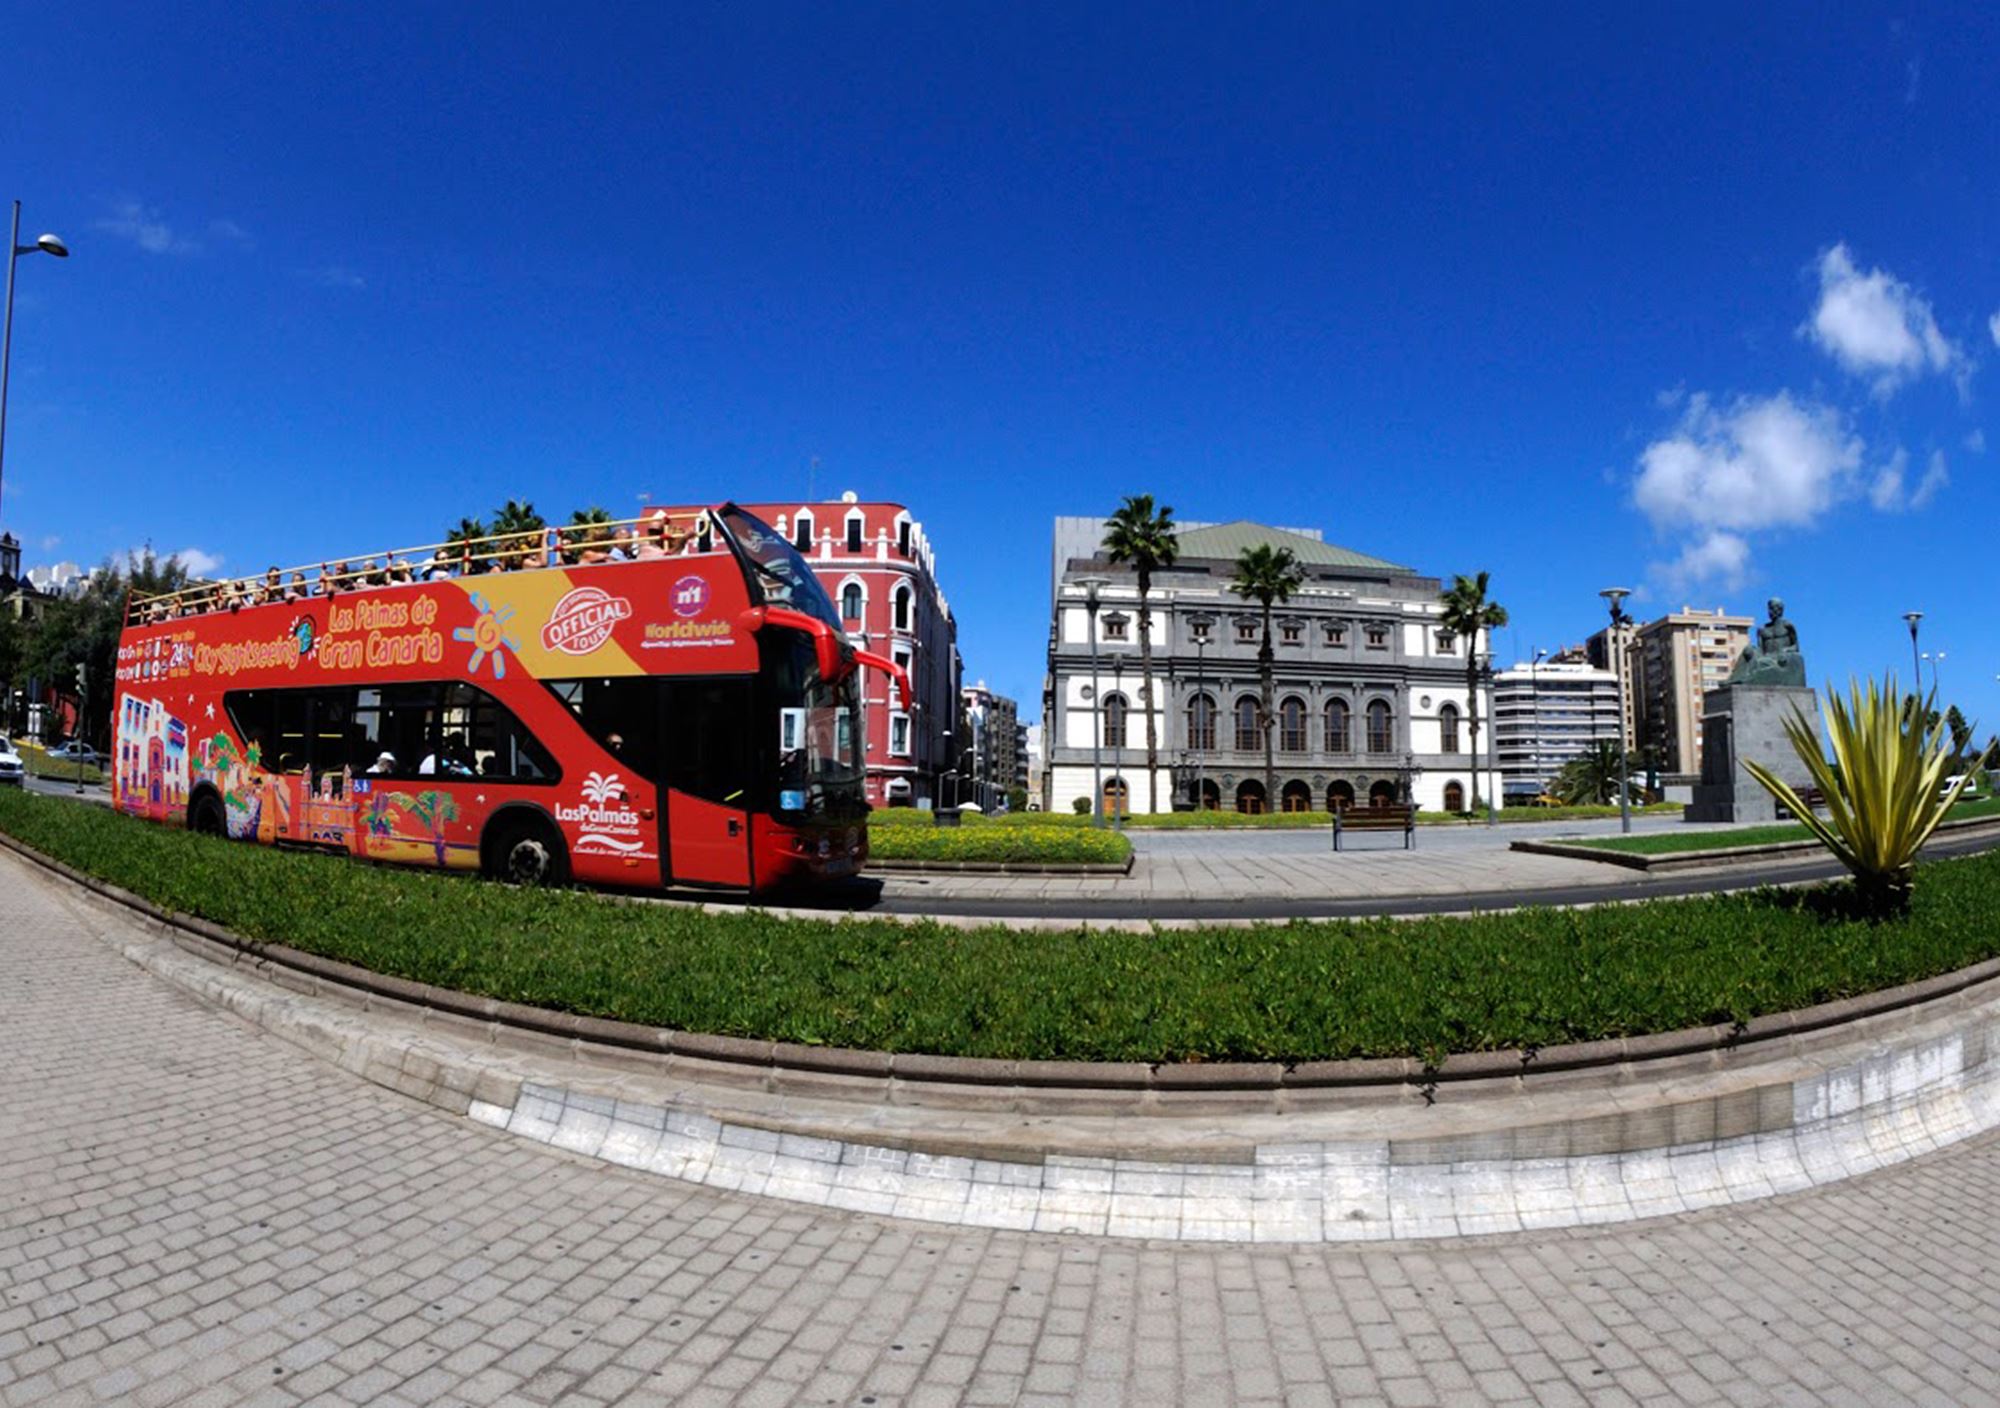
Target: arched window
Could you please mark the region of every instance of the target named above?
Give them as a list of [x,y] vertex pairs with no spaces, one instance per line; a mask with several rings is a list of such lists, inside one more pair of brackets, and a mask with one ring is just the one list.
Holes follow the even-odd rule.
[[1446,783],[1443,793],[1443,807],[1446,812],[1463,812],[1465,808],[1465,795],[1463,785],[1455,779]]
[[1261,783],[1255,780],[1245,780],[1238,786],[1236,794],[1236,809],[1239,813],[1260,814],[1266,810],[1264,789]]
[[1329,785],[1327,796],[1327,809],[1330,813],[1343,811],[1355,804],[1355,794],[1353,786],[1345,780],[1337,780]]
[[1370,701],[1366,709],[1367,727],[1367,745],[1369,753],[1387,753],[1394,750],[1394,738],[1390,707],[1384,700]]
[[906,631],[910,629],[910,623],[912,595],[910,588],[906,585],[898,585],[892,599],[893,607],[893,623],[894,629]]
[[1205,694],[1196,694],[1189,702],[1187,714],[1187,735],[1189,748],[1202,751],[1213,750],[1216,746],[1216,702]]
[[841,589],[841,615],[844,622],[860,623],[863,619],[864,597],[861,586],[854,582],[849,582]]
[[1374,807],[1384,807],[1394,804],[1396,800],[1396,785],[1385,778],[1371,784],[1369,795],[1369,806]]
[[1302,813],[1312,810],[1312,798],[1310,786],[1302,780],[1295,779],[1285,783],[1281,790],[1281,804],[1283,812],[1292,813]]
[[1247,695],[1239,699],[1235,712],[1234,747],[1240,751],[1255,751],[1260,747],[1257,724],[1259,712],[1258,699]]
[[809,511],[801,509],[795,521],[793,538],[795,548],[802,553],[812,550],[814,539],[814,527],[813,518]]
[[1115,776],[1104,780],[1102,804],[1104,815],[1114,817],[1123,816],[1129,814],[1129,790],[1124,780]]
[[1203,778],[1199,786],[1200,799],[1199,804],[1200,809],[1206,811],[1218,811],[1220,806],[1220,788],[1213,779]]
[[1103,703],[1104,721],[1104,747],[1123,748],[1127,746],[1127,720],[1129,708],[1128,702],[1122,694],[1114,693],[1106,696]]
[[1459,751],[1459,734],[1460,712],[1455,704],[1446,703],[1439,710],[1440,748],[1443,753],[1455,753]]
[[1343,754],[1351,751],[1351,744],[1348,706],[1344,700],[1336,698],[1329,701],[1325,707],[1325,751],[1336,754]]
[[1306,750],[1306,706],[1298,696],[1288,696],[1279,704],[1279,748],[1286,752],[1302,752]]

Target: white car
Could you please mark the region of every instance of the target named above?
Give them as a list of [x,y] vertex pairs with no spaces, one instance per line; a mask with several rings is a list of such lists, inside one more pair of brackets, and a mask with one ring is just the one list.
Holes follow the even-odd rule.
[[22,758],[4,738],[0,738],[0,785],[24,786],[25,768]]

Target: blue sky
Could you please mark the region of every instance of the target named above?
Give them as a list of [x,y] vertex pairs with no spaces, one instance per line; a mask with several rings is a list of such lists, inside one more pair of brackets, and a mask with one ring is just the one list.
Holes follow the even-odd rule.
[[716,6],[613,13],[517,6],[109,6],[18,10],[0,66],[0,149],[27,235],[59,230],[75,257],[21,264],[2,516],[36,560],[94,559],[146,540],[243,570],[438,535],[462,513],[525,496],[554,518],[579,505],[798,496],[816,456],[820,490],[905,500],[930,527],[969,668],[1039,712],[1050,519],[1149,490],[1189,517],[1317,524],[1334,540],[1442,575],[1485,568],[1517,623],[1503,655],[1577,639],[1600,622],[1600,586],[1639,586],[1642,610],[1788,599],[1816,680],[1910,664],[1902,611],[1921,608],[1946,695],[2000,728],[2000,634],[1991,623],[2000,451],[2000,111],[1991,100],[2000,11],[1839,7],[1346,7]]

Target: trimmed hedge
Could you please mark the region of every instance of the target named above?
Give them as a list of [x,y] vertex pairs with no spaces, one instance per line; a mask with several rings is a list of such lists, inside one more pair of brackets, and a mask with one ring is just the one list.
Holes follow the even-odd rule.
[[251,939],[281,943],[402,977],[525,1003],[689,1030],[808,1043],[985,1057],[1160,1061],[1317,1059],[1416,1055],[1436,1062],[1452,1051],[1530,1047],[1736,1021],[1910,982],[2000,955],[2000,852],[1921,865],[1910,914],[1881,925],[1843,918],[1841,887],[1471,917],[1122,932],[1025,932],[869,921],[793,920],[628,903],[580,891],[524,891],[487,882],[202,837],[63,800],[0,790],[0,831],[171,909],[201,915]]
[[[13,745],[23,760],[26,770],[30,775],[46,779],[75,782],[79,769],[76,763],[50,757],[46,748],[40,745],[23,741]],[[86,765],[81,769],[85,785],[101,785],[107,781],[107,774],[98,767]]]
[[896,825],[876,828],[870,821],[870,859],[1024,864],[1077,863],[1123,864],[1131,857],[1131,841],[1114,831],[1026,825],[970,825],[951,827]]

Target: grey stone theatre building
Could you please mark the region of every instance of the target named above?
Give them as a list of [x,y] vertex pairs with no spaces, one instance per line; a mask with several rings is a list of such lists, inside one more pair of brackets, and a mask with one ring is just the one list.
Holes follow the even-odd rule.
[[[1325,811],[1337,804],[1412,800],[1425,809],[1462,810],[1472,800],[1474,762],[1467,716],[1466,643],[1441,628],[1440,582],[1409,567],[1327,543],[1319,530],[1280,529],[1248,522],[1180,525],[1179,561],[1153,578],[1151,598],[1159,772],[1148,777],[1136,578],[1102,554],[1103,519],[1063,516],[1055,521],[1049,654],[1043,701],[1046,744],[1042,805],[1066,813],[1101,786],[1105,810],[1166,811],[1199,797],[1221,809]],[[1265,796],[1257,659],[1262,631],[1260,606],[1229,591],[1238,554],[1255,543],[1291,548],[1305,568],[1306,585],[1273,613],[1275,796]],[[1480,686],[1480,797],[1495,796],[1489,687]],[[1096,581],[1095,673],[1092,668],[1091,582]],[[1484,636],[1471,647],[1489,657]]]

